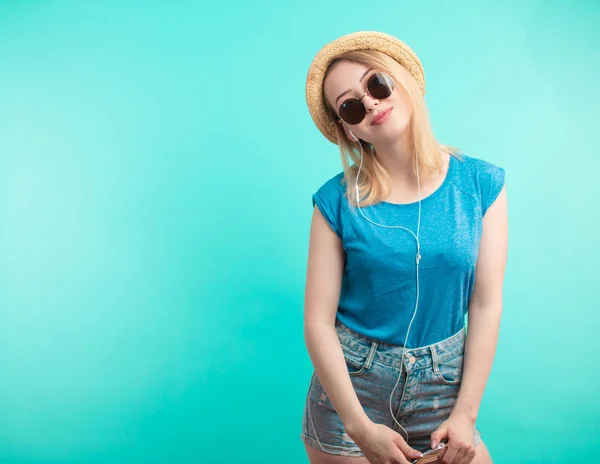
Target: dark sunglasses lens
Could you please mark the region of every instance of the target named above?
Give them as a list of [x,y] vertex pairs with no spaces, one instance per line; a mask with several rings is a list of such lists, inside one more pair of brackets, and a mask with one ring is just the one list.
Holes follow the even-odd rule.
[[369,78],[367,85],[367,89],[372,96],[377,99],[383,99],[387,98],[391,95],[393,87],[393,81],[382,73],[377,73]]
[[364,119],[365,115],[365,108],[363,104],[357,99],[348,99],[340,106],[339,113],[341,118],[349,124],[358,124]]

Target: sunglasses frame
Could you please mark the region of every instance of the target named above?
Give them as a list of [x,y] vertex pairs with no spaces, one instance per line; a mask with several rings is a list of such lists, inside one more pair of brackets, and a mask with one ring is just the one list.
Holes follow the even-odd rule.
[[[371,78],[377,74],[381,74],[385,76],[390,78],[394,85],[391,90],[393,91],[395,87],[395,82],[392,78],[395,73],[389,73],[386,71],[377,71],[371,75],[366,81],[365,88],[366,92],[359,98],[349,98],[345,99],[339,107],[341,107],[345,103],[350,100],[357,100],[362,103],[362,99],[367,95],[376,100],[381,100],[372,96],[368,90],[368,83]],[[344,122],[349,125],[356,125],[361,123],[366,115],[366,110],[365,115],[359,122],[353,124],[346,121],[342,117],[337,117],[337,121],[340,123]],[[390,98],[389,97],[384,98]]]

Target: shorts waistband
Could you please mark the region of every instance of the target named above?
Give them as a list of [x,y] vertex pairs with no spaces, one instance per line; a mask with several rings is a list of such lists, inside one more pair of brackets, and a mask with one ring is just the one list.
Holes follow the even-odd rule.
[[404,350],[404,366],[406,370],[413,370],[434,367],[439,363],[443,363],[463,354],[465,345],[466,335],[464,328],[450,337],[434,344],[416,348],[404,348],[400,346],[392,345],[358,334],[336,319],[335,327],[341,344],[358,355],[367,359],[399,368],[401,364],[402,353]]

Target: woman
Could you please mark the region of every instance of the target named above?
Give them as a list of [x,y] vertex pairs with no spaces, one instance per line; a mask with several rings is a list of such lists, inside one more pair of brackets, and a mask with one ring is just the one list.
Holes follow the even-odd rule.
[[496,347],[502,306],[502,289],[507,250],[507,206],[503,169],[439,144],[432,133],[424,100],[425,82],[421,63],[412,50],[393,36],[376,32],[358,32],[341,37],[323,47],[312,62],[307,78],[306,95],[311,117],[323,135],[340,147],[344,171],[325,182],[313,196],[313,216],[311,225],[305,297],[305,341],[315,371],[308,390],[302,434],[311,464],[408,463],[442,442],[446,444],[440,462],[459,464],[493,462],[475,424],[483,391],[490,372]]

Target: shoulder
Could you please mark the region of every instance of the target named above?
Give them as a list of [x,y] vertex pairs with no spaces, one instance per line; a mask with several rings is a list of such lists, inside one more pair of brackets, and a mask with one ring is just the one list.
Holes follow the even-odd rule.
[[488,161],[461,153],[455,161],[456,169],[456,174],[454,180],[457,186],[464,192],[476,198],[481,205],[482,213],[484,215],[490,205],[495,201],[505,184],[505,169]]
[[478,158],[461,153],[457,155],[458,157],[458,164],[460,168],[457,170],[464,176],[472,177],[475,179],[479,179],[491,176],[496,176],[504,172],[504,169],[497,165],[483,159]]
[[342,213],[345,191],[344,172],[342,171],[324,182],[312,196],[312,201],[313,207],[316,205],[321,213],[338,236],[342,237],[343,230],[342,223]]
[[318,188],[317,193],[324,196],[343,195],[345,190],[344,175],[343,171],[325,181],[322,185]]

